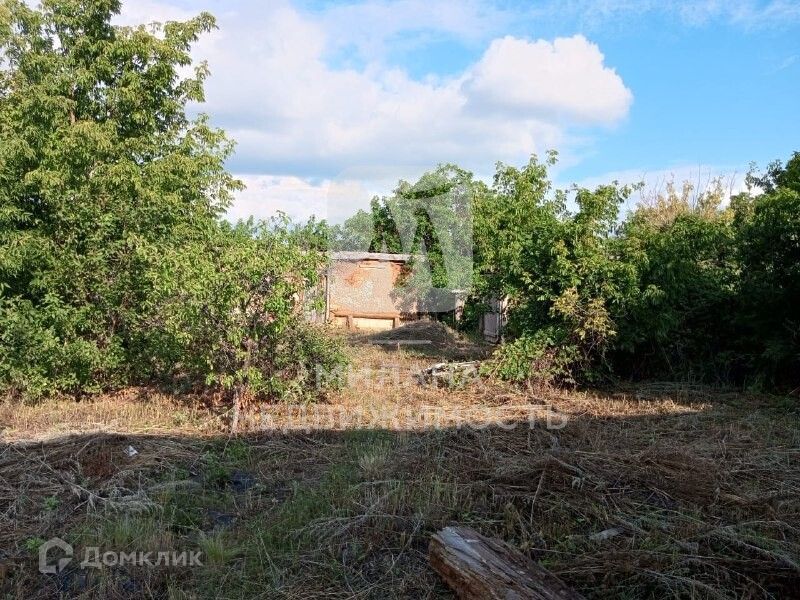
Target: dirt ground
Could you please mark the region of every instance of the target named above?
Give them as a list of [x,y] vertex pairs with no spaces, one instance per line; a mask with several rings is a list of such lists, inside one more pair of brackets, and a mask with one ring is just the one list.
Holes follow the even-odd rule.
[[380,347],[388,351],[392,350],[405,349],[419,355],[432,357],[441,360],[464,360],[479,359],[485,357],[492,349],[491,345],[467,337],[438,322],[421,320],[409,323],[397,328],[377,333],[356,335],[350,337],[350,343],[354,345],[370,345]]
[[[515,545],[589,598],[800,598],[800,432],[797,399],[754,395],[657,382],[613,391],[530,392],[483,379],[454,389],[420,385],[415,373],[437,360],[480,356],[487,348],[459,339],[418,346],[373,343],[366,335],[352,340],[353,367],[345,389],[317,405],[254,408],[241,435],[228,436],[226,409],[213,397],[173,396],[144,388],[78,402],[62,398],[34,406],[0,403],[0,598],[429,598],[452,597],[426,560],[430,534],[449,524],[461,523]],[[93,547],[103,553],[200,552],[202,566],[132,564],[110,559],[100,568],[80,568],[80,562]],[[57,536],[72,545],[74,559],[58,573],[40,574],[37,561],[40,544]]]

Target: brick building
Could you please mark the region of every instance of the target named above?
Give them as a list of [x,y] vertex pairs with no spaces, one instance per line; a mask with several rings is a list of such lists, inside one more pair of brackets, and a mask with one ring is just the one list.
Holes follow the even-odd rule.
[[352,329],[375,330],[383,330],[397,327],[401,322],[418,319],[417,308],[399,293],[396,285],[410,259],[411,255],[363,252],[336,252],[332,256],[326,279],[326,321]]

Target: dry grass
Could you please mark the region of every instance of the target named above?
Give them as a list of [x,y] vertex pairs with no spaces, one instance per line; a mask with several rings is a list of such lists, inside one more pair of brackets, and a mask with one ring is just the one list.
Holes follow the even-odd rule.
[[130,388],[119,392],[78,401],[70,398],[51,399],[37,404],[25,404],[9,401],[0,403],[0,442],[22,442],[36,440],[56,439],[63,436],[97,432],[114,432],[134,434],[176,434],[197,435],[218,433],[224,426],[223,410],[217,406],[215,399],[188,395],[177,397],[147,388]]
[[[431,532],[458,521],[517,545],[591,598],[787,598],[800,596],[800,435],[796,400],[657,384],[612,393],[547,391],[531,394],[492,382],[454,391],[421,387],[411,375],[432,358],[363,344],[353,349],[356,364],[372,372],[359,374],[327,404],[304,408],[272,406],[249,419],[250,430],[236,439],[225,436],[221,414],[202,399],[177,399],[141,390],[89,402],[0,407],[7,442],[0,452],[0,591],[13,598],[49,598],[58,593],[89,597],[252,598],[404,598],[445,597],[449,594],[427,564],[426,549]],[[93,573],[89,580],[38,575],[31,551],[36,541],[58,535],[82,548],[91,545],[124,549],[201,548],[208,559],[204,568],[190,570],[116,569]],[[134,446],[138,453],[127,457],[127,446]]]

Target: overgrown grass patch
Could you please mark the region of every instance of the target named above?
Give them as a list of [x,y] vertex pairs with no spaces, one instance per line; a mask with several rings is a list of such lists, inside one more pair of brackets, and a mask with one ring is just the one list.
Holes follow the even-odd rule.
[[[9,579],[28,598],[49,598],[66,590],[78,597],[265,598],[363,597],[368,598],[447,597],[448,592],[427,563],[427,547],[432,533],[451,523],[463,524],[508,541],[549,568],[590,598],[734,597],[787,598],[800,586],[798,537],[800,474],[800,437],[797,414],[775,398],[755,397],[738,407],[727,391],[719,395],[701,390],[672,395],[659,385],[632,392],[557,392],[528,401],[547,402],[569,417],[563,429],[549,430],[543,422],[518,421],[515,427],[403,428],[389,421],[368,427],[337,430],[304,429],[302,420],[284,431],[253,432],[240,437],[90,434],[7,447],[0,456],[0,531],[16,566]],[[38,544],[56,535],[65,538],[81,554],[87,546],[129,551],[201,550],[203,567],[155,569],[107,568],[82,581],[77,570],[58,579],[42,579],[35,568]],[[419,387],[404,400],[414,408],[426,402],[457,414],[471,401],[506,418],[503,407],[527,401],[503,388],[462,390],[450,393]],[[387,400],[374,389],[359,386],[337,397],[341,402],[399,403],[406,388],[395,389]],[[386,360],[415,360],[392,351]],[[369,348],[368,357],[377,361],[379,351]]]

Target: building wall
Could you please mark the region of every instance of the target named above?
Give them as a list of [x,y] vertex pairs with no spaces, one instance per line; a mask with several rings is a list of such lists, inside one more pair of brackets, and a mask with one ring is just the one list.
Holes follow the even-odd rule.
[[401,309],[400,299],[396,298],[395,285],[403,270],[404,262],[400,261],[361,259],[362,260],[333,260],[328,273],[328,318],[332,323],[356,329],[389,329],[398,325],[404,314],[412,311]]

